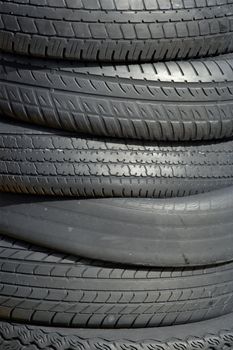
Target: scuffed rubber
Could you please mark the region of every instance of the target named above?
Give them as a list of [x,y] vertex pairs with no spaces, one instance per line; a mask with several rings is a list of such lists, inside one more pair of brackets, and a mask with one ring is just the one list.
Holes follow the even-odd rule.
[[87,198],[112,197],[138,197],[159,198],[184,196],[201,193],[233,185],[233,139],[222,142],[176,143],[158,143],[108,139],[99,139],[81,136],[64,132],[15,123],[0,116],[0,191],[45,195],[55,195]]
[[0,193],[0,232],[10,237],[78,256],[82,256],[94,259],[148,266],[158,266],[163,267],[209,265],[233,260],[233,236],[232,232],[233,220],[233,186],[226,189],[200,195],[173,199],[104,199],[72,200],[11,194]]
[[2,55],[0,65],[0,112],[4,115],[28,122],[70,131],[92,135],[135,139],[165,141],[181,141],[222,139],[233,136],[233,54],[200,60],[192,60],[188,61],[126,65],[90,65],[22,58],[9,55]]
[[178,59],[215,55],[222,53],[232,52],[233,48],[232,32],[233,6],[232,0],[214,0],[210,1],[204,0],[194,1],[158,0],[148,1],[126,0],[93,0],[89,1],[81,0],[77,1],[63,0],[52,1],[48,0],[29,0],[25,1],[15,0],[1,0],[0,5],[0,49],[9,52],[26,55],[53,58],[96,61],[159,61],[157,60]]

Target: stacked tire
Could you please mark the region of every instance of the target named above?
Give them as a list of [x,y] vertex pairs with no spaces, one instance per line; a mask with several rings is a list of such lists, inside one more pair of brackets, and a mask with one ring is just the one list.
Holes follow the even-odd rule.
[[224,350],[233,348],[233,57],[233,0],[23,0],[0,0],[0,246],[0,348],[4,350],[60,350],[95,349]]

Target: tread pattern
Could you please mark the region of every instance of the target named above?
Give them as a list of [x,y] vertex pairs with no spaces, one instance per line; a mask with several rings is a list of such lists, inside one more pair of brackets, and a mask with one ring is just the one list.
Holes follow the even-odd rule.
[[233,55],[229,55],[202,60],[135,65],[91,65],[87,66],[79,64],[16,58],[10,55],[2,55],[0,66],[0,110],[1,114],[21,120],[46,126],[90,135],[147,140],[170,141],[209,140],[231,137],[233,133]]
[[18,322],[42,324],[49,326],[95,328],[138,328],[160,326],[167,326],[200,321],[224,315],[233,311],[233,284],[232,279],[233,263],[208,267],[188,268],[133,268],[87,260],[59,254],[51,250],[42,249],[34,246],[0,236],[0,318],[14,322]]
[[85,197],[174,197],[195,194],[229,186],[233,184],[233,159],[232,155],[233,141],[189,144],[176,143],[169,145],[149,143],[121,141],[102,139],[95,139],[79,137],[66,133],[62,133],[16,124],[2,118],[0,125],[0,187],[1,191],[74,196]]
[[142,1],[128,0],[124,1],[118,0],[95,0],[89,1],[81,0],[73,2],[68,0],[53,1],[49,0],[29,0],[25,1],[13,0],[0,0],[0,47],[3,51],[33,56],[96,61],[148,61],[181,59],[191,57],[197,57],[232,52],[233,48],[233,0],[196,0],[184,1],[166,0]]
[[[104,334],[92,338],[91,336],[85,337],[80,336],[75,331],[67,333],[58,329],[43,329],[43,327],[33,327],[22,325],[12,324],[4,322],[0,322],[0,344],[4,350],[25,350],[23,349],[44,350],[75,350],[79,349],[98,350],[101,348],[108,350],[122,350],[130,348],[137,350],[159,349],[162,350],[173,350],[180,347],[184,350],[226,350],[230,350],[233,345],[233,335],[232,326],[228,324],[228,330],[221,330],[213,334],[206,333],[202,336],[196,336],[191,330],[189,334],[182,334],[182,338],[178,336],[162,341],[156,339],[156,334],[153,338],[141,340],[134,340],[131,334],[131,340],[128,335],[124,338],[119,337],[117,340],[112,341],[107,339]],[[220,325],[218,329],[222,329]]]

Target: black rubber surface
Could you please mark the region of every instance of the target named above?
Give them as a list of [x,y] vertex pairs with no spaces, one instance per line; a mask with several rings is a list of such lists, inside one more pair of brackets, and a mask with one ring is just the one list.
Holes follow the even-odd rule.
[[200,195],[173,199],[114,199],[62,200],[43,197],[28,196],[0,193],[0,231],[8,236],[67,253],[102,260],[124,263],[159,266],[190,266],[212,264],[233,260],[233,236],[232,232],[233,220],[233,187],[222,190]]
[[233,321],[233,314],[215,319],[209,321],[199,322],[192,324],[165,327],[142,329],[110,330],[71,329],[37,326],[15,324],[4,322],[0,322],[0,344],[2,349],[13,350],[42,350],[54,349],[65,350],[75,350],[79,349],[88,350],[97,350],[102,349],[111,350],[128,349],[141,350],[156,349],[163,350],[172,350],[181,348],[183,350],[231,350],[233,346],[233,331],[232,327]]
[[233,263],[208,267],[175,269],[155,268],[136,268],[105,263],[59,254],[52,250],[46,250],[17,241],[15,242],[0,235],[0,318],[14,322],[41,324],[48,326],[95,328],[138,328],[182,324],[206,320],[233,312]]
[[163,141],[206,140],[225,138],[233,136],[233,54],[201,60],[134,65],[91,65],[87,66],[79,64],[63,63],[56,61],[24,59],[2,54],[0,69],[0,112],[4,115],[42,125],[94,135]]
[[31,126],[27,124],[17,124],[2,118],[0,122],[0,190],[8,192],[84,197],[172,197],[183,196],[205,192],[233,185],[233,143],[232,139],[223,142],[181,143],[166,144],[162,143],[144,143],[137,141],[132,142],[122,140],[85,138],[65,132]]
[[81,0],[77,1],[63,0],[54,1],[48,0],[29,0],[25,1],[15,0],[2,0],[0,4],[0,48],[5,51],[27,55],[68,59],[108,61],[139,61],[174,59],[205,56],[223,53],[232,52],[233,46],[232,34],[233,6],[232,0],[202,0],[196,1],[178,0],[159,0],[149,1],[127,0],[93,0],[89,1]]

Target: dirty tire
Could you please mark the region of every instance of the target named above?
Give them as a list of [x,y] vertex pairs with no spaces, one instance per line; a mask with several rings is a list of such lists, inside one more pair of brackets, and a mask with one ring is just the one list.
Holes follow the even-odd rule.
[[127,0],[123,2],[119,0],[113,1],[98,0],[88,1],[61,1],[39,0],[35,1],[4,0],[0,2],[0,49],[7,52],[40,57],[96,61],[157,61],[200,57],[232,52],[233,48],[233,34],[232,30],[233,10],[233,0],[210,1],[205,0],[195,1],[178,1],[174,0],[158,1],[145,1]]
[[233,263],[204,267],[175,269],[155,268],[136,268],[100,262],[59,254],[52,250],[47,250],[9,239],[4,236],[0,236],[0,277],[1,281],[0,292],[0,318],[13,322],[41,324],[48,326],[94,328],[139,328],[161,326],[170,326],[206,320],[231,313],[233,309],[233,283],[232,279]]
[[233,140],[212,143],[202,142],[190,144],[184,143],[174,143],[170,144],[134,141],[121,140],[86,138],[59,131],[30,126],[26,124],[16,124],[2,117],[0,124],[0,191],[10,192],[55,195],[88,198],[111,197],[135,197],[160,198],[184,196],[201,193],[233,185],[233,159],[232,154]]
[[164,141],[188,141],[221,139],[232,137],[233,133],[233,54],[203,60],[133,65],[91,65],[87,66],[79,64],[63,63],[56,61],[24,59],[2,54],[0,65],[0,110],[1,114],[21,120],[49,127],[97,136]]

